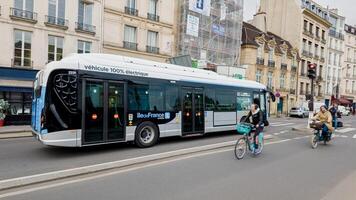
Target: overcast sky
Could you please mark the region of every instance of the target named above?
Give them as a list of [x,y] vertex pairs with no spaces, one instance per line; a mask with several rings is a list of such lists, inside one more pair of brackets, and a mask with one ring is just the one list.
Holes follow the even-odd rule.
[[[339,10],[339,14],[345,16],[346,18],[346,23],[352,25],[356,25],[356,4],[355,0],[316,0],[316,2],[324,6],[328,6],[331,8],[338,8]],[[256,11],[256,6],[258,1],[260,0],[244,0],[244,19],[245,21],[251,19],[253,19],[252,18]]]

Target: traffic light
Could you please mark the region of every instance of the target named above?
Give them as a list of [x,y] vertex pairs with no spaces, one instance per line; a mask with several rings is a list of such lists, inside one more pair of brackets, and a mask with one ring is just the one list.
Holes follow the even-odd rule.
[[316,77],[316,64],[308,64],[308,77],[311,79],[315,79]]

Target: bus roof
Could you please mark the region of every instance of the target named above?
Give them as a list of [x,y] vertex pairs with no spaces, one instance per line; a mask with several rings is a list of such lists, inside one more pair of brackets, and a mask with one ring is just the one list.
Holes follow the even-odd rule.
[[210,84],[249,88],[266,89],[266,86],[257,82],[248,80],[240,80],[220,75],[215,72],[201,69],[192,68],[170,64],[157,62],[136,58],[122,56],[109,54],[103,54],[92,53],[88,54],[72,54],[58,62],[53,62],[49,64],[51,66],[52,70],[58,68],[65,68],[74,69],[78,68],[83,70],[119,74],[121,75],[138,76],[150,78],[167,79],[165,80],[190,82]]

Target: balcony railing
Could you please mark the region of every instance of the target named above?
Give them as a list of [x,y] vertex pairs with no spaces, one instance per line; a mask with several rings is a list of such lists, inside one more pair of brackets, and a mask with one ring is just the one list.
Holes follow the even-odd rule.
[[87,24],[76,22],[76,31],[86,33],[92,34],[94,35],[96,31],[96,27],[92,25],[88,24]]
[[321,57],[320,60],[321,62],[325,62],[325,58],[323,57]]
[[52,16],[50,16],[46,15],[45,18],[45,24],[48,26],[52,26],[57,27],[63,29],[68,29],[68,20],[65,19]]
[[138,44],[136,43],[125,41],[123,41],[124,48],[137,51],[137,48]]
[[125,8],[125,13],[130,15],[137,16],[138,16],[138,10],[134,8],[126,7]]
[[264,59],[262,58],[257,58],[256,60],[256,64],[259,65],[264,65]]
[[147,13],[147,19],[154,21],[160,22],[159,21],[160,19],[158,15],[149,13]]
[[[26,58],[16,57],[12,59],[11,60],[11,65],[12,67],[16,67],[21,68],[19,67],[26,68],[32,68],[33,66],[33,61],[29,59]],[[23,58],[23,62],[22,60]]]
[[305,50],[303,50],[302,55],[308,57],[309,56],[309,52]]
[[318,75],[316,80],[318,81],[316,82],[319,82],[323,81],[323,77],[319,75],[319,77]]
[[290,89],[290,94],[294,94],[295,95],[296,94],[296,90],[294,89]]
[[281,70],[287,71],[287,64],[283,63],[281,65]]
[[316,35],[315,38],[317,41],[320,41],[321,39],[319,35]]
[[146,46],[146,50],[148,53],[159,54],[159,48],[157,47],[150,46]]
[[297,66],[293,66],[292,64],[291,71],[295,73],[296,71],[297,73]]
[[327,42],[325,38],[322,38],[321,42],[324,44],[326,44],[326,42]]
[[319,55],[316,55],[315,53],[314,58],[317,60],[319,60]]
[[344,35],[341,33],[334,30],[330,30],[329,33],[330,36],[343,40],[344,40]]
[[37,23],[37,13],[30,11],[14,8],[10,8],[10,18],[19,20],[23,20],[32,23]]
[[275,61],[269,60],[268,62],[268,66],[271,67],[275,67]]

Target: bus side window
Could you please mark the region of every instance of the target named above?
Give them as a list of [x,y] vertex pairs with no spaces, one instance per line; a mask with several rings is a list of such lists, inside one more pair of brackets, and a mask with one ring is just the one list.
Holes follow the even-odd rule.
[[213,89],[206,89],[205,92],[205,110],[208,111],[214,111],[215,109],[215,90]]

